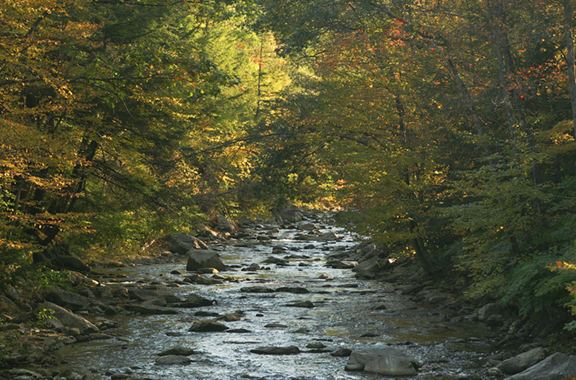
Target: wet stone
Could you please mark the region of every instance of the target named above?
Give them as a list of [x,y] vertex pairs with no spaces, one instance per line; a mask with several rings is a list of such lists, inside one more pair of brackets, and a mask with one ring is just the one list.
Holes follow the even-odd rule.
[[289,346],[285,347],[261,347],[254,349],[250,350],[250,352],[262,355],[291,355],[298,354],[302,351],[296,346]]
[[285,305],[288,307],[292,307],[307,308],[314,308],[314,304],[310,301],[300,301],[302,302],[297,302]]
[[262,286],[253,286],[251,287],[244,287],[240,290],[241,292],[252,293],[272,293],[276,291],[274,289]]
[[188,331],[191,332],[221,332],[226,330],[230,328],[221,323],[213,321],[201,321],[196,323],[195,323],[190,327]]
[[352,351],[352,350],[345,348],[341,348],[331,353],[332,356],[337,357],[347,357],[351,355]]
[[165,356],[161,356],[156,359],[155,364],[158,365],[186,365],[191,363],[191,358],[190,360],[187,356],[175,355],[167,355]]
[[230,329],[225,331],[225,332],[230,333],[251,333],[252,331],[247,329],[241,328],[237,329]]
[[263,327],[270,328],[286,328],[289,326],[279,323],[271,323],[266,325]]
[[160,356],[166,356],[170,355],[185,356],[196,354],[196,352],[191,348],[183,346],[176,346],[161,352],[157,355]]

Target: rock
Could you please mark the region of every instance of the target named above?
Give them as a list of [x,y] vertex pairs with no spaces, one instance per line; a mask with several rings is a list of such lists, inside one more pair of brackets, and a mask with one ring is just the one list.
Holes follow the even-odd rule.
[[300,209],[295,206],[291,206],[288,208],[286,208],[279,213],[284,222],[289,223],[297,223],[302,221],[303,219],[303,215]]
[[74,271],[82,273],[88,273],[92,270],[86,263],[78,257],[74,255],[63,255],[61,256],[57,256],[51,259],[50,262],[52,266],[59,270],[65,269]]
[[225,271],[226,267],[221,260],[217,252],[210,250],[192,250],[188,252],[188,260],[186,268],[187,271],[195,271],[201,268],[214,268],[220,271]]
[[477,312],[477,319],[482,322],[484,322],[488,320],[491,316],[496,315],[501,315],[502,313],[502,308],[501,306],[494,303],[489,303],[480,308]]
[[201,268],[197,270],[197,273],[204,274],[218,274],[219,272],[217,269],[213,268]]
[[503,374],[503,373],[499,368],[495,367],[491,368],[489,368],[486,372],[487,375],[490,376],[494,376],[494,377],[498,376],[502,376]]
[[321,342],[313,342],[311,343],[310,343],[306,346],[307,348],[316,349],[322,349],[327,347]]
[[217,232],[208,227],[204,225],[199,225],[198,228],[200,237],[201,236],[203,236],[209,238],[216,238],[219,236]]
[[111,335],[103,333],[92,333],[90,334],[89,335],[89,339],[92,340],[105,340],[112,339],[115,337]]
[[212,285],[219,284],[223,283],[221,281],[217,279],[204,276],[204,275],[197,274],[195,275],[189,276],[184,279],[185,281],[201,285]]
[[235,222],[221,215],[217,216],[217,221],[218,229],[221,231],[232,233],[236,233],[238,230],[238,228]]
[[356,277],[363,279],[370,279],[374,278],[377,274],[391,266],[390,262],[387,260],[382,260],[377,255],[371,258],[360,263],[351,270],[356,272]]
[[161,352],[157,355],[160,356],[166,356],[170,355],[185,356],[196,354],[196,353],[193,349],[183,346],[176,346]]
[[306,240],[312,240],[322,242],[336,241],[340,239],[340,238],[336,233],[330,232],[326,232],[328,233],[321,234],[315,237],[310,237]]
[[368,347],[353,350],[345,369],[350,371],[355,371],[362,370],[366,372],[376,373],[387,376],[409,376],[418,375],[415,366],[415,360],[403,352],[393,348],[387,347]]
[[263,355],[289,355],[298,354],[301,352],[297,346],[287,346],[285,347],[261,347],[250,350],[250,352]]
[[193,236],[185,234],[179,233],[175,233],[177,234],[172,234],[167,237],[169,244],[168,250],[171,252],[176,253],[183,255],[188,253],[191,250],[208,250],[208,246],[204,242],[197,238]]
[[337,259],[331,259],[327,261],[325,265],[332,268],[339,269],[351,269],[355,267],[356,266],[352,263],[347,263]]
[[242,328],[238,328],[240,329],[231,329],[224,331],[227,333],[250,333],[253,331]]
[[10,299],[15,302],[21,302],[22,300],[22,294],[19,290],[12,286],[8,286],[7,291],[6,289],[5,295]]
[[542,347],[538,347],[531,350],[518,355],[503,361],[500,365],[496,366],[504,373],[507,374],[515,374],[520,372],[543,360],[546,357],[544,349]]
[[351,355],[352,351],[352,350],[345,348],[341,348],[331,353],[331,356],[338,357],[347,357]]
[[214,300],[210,300],[201,296],[194,294],[190,294],[183,303],[182,303],[178,305],[179,307],[188,308],[193,308],[198,307],[209,306],[213,305],[216,301]]
[[576,374],[576,356],[568,356],[562,353],[555,353],[536,364],[521,372],[512,376],[506,378],[505,380],[563,380],[568,379]]
[[186,356],[178,355],[168,355],[164,356],[161,356],[156,359],[155,364],[158,365],[186,365],[191,363],[191,359]]
[[274,264],[282,266],[287,266],[289,265],[289,261],[287,260],[275,257],[270,257],[261,262],[261,264]]
[[258,264],[254,263],[253,263],[247,267],[242,269],[242,271],[247,271],[254,272],[262,269]]
[[155,306],[166,307],[168,303],[167,302],[165,299],[161,298],[157,298],[149,300],[143,302],[139,305],[146,306]]
[[279,328],[284,329],[282,328],[287,328],[288,326],[283,324],[277,323],[269,323],[271,324],[267,324],[263,327],[270,328]]
[[226,330],[230,328],[221,323],[213,321],[200,321],[195,323],[190,327],[188,331],[191,332],[221,332]]
[[159,292],[155,291],[155,290],[135,288],[130,288],[129,290],[128,288],[128,293],[129,299],[131,299],[143,302],[155,299],[158,299],[160,295]]
[[167,315],[176,314],[180,313],[176,310],[168,307],[159,306],[149,303],[144,303],[140,304],[128,304],[123,306],[125,310],[145,315]]
[[274,289],[263,286],[252,286],[250,287],[244,287],[240,289],[241,292],[250,293],[272,293],[276,291]]
[[81,334],[88,334],[98,332],[99,330],[95,325],[80,316],[73,313],[67,310],[60,306],[50,302],[44,302],[37,307],[37,312],[41,312],[45,310],[52,310],[55,312],[51,315],[63,324],[63,326],[70,328],[78,328]]
[[320,227],[312,223],[303,223],[298,225],[297,229],[303,231],[317,230],[321,228]]
[[12,369],[10,369],[5,372],[10,375],[11,378],[16,379],[40,379],[44,377],[39,373],[24,369],[16,368]]
[[279,245],[275,245],[277,246],[273,246],[272,253],[273,254],[280,254],[285,252],[289,249],[287,247]]
[[296,294],[306,294],[310,293],[308,289],[300,287],[280,287],[282,288],[278,288],[274,291],[279,292],[286,292]]
[[90,369],[85,366],[81,365],[76,365],[71,367],[65,368],[60,375],[64,377],[67,380],[90,380],[95,379]]
[[303,301],[299,302],[295,302],[290,304],[285,305],[288,307],[293,307],[310,308],[314,308],[314,304],[310,301]]

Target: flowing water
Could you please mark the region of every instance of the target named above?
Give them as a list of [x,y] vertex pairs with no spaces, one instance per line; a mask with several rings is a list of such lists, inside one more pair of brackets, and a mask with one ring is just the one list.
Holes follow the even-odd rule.
[[[108,282],[107,286],[123,286],[155,284],[164,292],[185,298],[191,292],[216,301],[216,305],[181,310],[175,315],[120,315],[108,318],[119,323],[121,327],[107,331],[115,335],[115,339],[97,340],[65,346],[57,355],[68,364],[81,364],[96,370],[96,377],[109,379],[112,374],[127,374],[134,379],[361,379],[375,379],[383,376],[360,372],[345,372],[346,358],[329,355],[340,348],[391,345],[413,356],[423,365],[415,379],[484,379],[486,356],[493,352],[491,332],[475,322],[450,323],[442,322],[441,315],[429,306],[411,302],[393,285],[379,282],[355,279],[353,271],[325,267],[326,256],[336,250],[348,249],[357,244],[344,232],[330,227],[320,232],[333,231],[345,237],[339,241],[326,243],[295,240],[296,230],[280,230],[270,242],[230,243],[211,247],[219,250],[223,262],[235,268],[222,274],[239,280],[215,285],[183,285],[178,287],[164,286],[182,280],[182,275],[170,274],[174,269],[185,269],[186,261],[115,269],[100,269],[107,277],[122,276],[122,282]],[[199,311],[213,312],[222,315],[239,311],[244,312],[240,321],[224,322],[230,329],[245,329],[250,332],[188,332],[189,327],[196,321],[208,318],[194,316]],[[190,357],[191,363],[187,365],[155,365],[158,353],[174,346],[187,346],[198,352]],[[266,346],[289,346],[296,345],[302,352],[295,355],[259,355],[249,351],[254,348]],[[264,293],[248,293],[240,289],[253,286],[306,288],[310,293],[298,294],[284,292]],[[271,256],[289,259],[290,266],[260,264],[270,269],[248,272],[239,270],[253,263],[259,263]],[[285,305],[302,301],[312,301],[314,308],[289,307]],[[325,352],[315,352],[306,346],[319,341],[326,346]],[[284,253],[271,255],[274,244],[288,248]],[[277,323],[284,326],[266,327]]]

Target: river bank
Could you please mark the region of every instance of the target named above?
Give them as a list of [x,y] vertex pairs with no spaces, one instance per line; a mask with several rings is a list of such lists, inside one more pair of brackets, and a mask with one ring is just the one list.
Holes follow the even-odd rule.
[[[460,299],[454,287],[446,289],[449,280],[426,279],[410,261],[390,261],[376,245],[356,242],[352,237],[328,225],[318,215],[310,214],[306,220],[279,225],[254,223],[237,231],[205,232],[206,247],[216,251],[225,267],[220,273],[202,268],[185,270],[189,261],[174,241],[155,257],[136,264],[108,263],[107,267],[93,268],[89,276],[75,275],[74,294],[60,288],[48,293],[27,314],[29,319],[56,303],[70,310],[76,324],[59,324],[49,315],[36,327],[14,318],[8,330],[21,335],[31,353],[10,358],[13,364],[2,376],[22,379],[157,378],[169,376],[184,378],[299,378],[303,379],[372,378],[377,375],[345,371],[348,350],[385,345],[399,349],[415,358],[419,379],[482,379],[504,376],[493,368],[517,352],[540,348],[543,355],[551,353],[548,344],[526,323],[509,322],[497,305],[478,307]],[[157,355],[176,347],[192,350],[189,355]],[[511,331],[516,335],[506,351],[502,341]],[[282,351],[285,355],[262,355],[263,348]],[[59,311],[57,321],[64,321],[67,310]],[[196,239],[189,237],[182,243],[201,244]],[[223,333],[202,330],[223,329]]]

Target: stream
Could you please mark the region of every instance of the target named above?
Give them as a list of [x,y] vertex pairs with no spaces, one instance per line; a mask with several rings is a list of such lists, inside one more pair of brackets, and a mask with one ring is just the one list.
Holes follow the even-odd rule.
[[[328,254],[353,248],[358,243],[353,236],[338,228],[324,225],[319,233],[334,232],[340,236],[340,240],[325,242],[298,240],[302,232],[294,229],[284,229],[274,232],[262,228],[255,232],[271,240],[232,240],[210,246],[219,252],[222,261],[232,269],[219,274],[237,280],[211,285],[186,284],[181,281],[185,274],[170,274],[175,270],[185,270],[186,261],[126,267],[93,269],[107,287],[121,286],[146,287],[183,298],[193,293],[215,301],[215,305],[179,310],[177,315],[120,315],[106,317],[120,326],[105,332],[115,335],[113,339],[96,340],[68,345],[57,352],[58,358],[68,365],[80,364],[92,369],[99,379],[267,379],[380,379],[384,376],[361,372],[348,372],[344,370],[348,358],[332,356],[332,352],[342,348],[352,349],[360,347],[390,345],[411,355],[422,365],[414,379],[487,379],[484,366],[488,356],[494,353],[495,332],[476,322],[464,320],[458,323],[450,323],[430,305],[416,303],[401,294],[400,286],[371,280],[357,280],[350,269],[336,269],[325,266]],[[210,312],[222,315],[236,312],[242,317],[236,321],[222,321],[232,332],[188,332],[194,321],[210,319]],[[155,365],[158,353],[175,346],[183,346],[195,349],[189,365]],[[297,346],[301,352],[293,355],[260,355],[249,351],[262,346]],[[255,293],[245,291],[254,286],[269,288],[306,288],[301,292],[283,292]],[[287,259],[290,265],[259,264],[271,256]],[[241,270],[254,263],[267,268],[251,272]],[[287,305],[311,300],[307,307],[291,307]],[[285,246],[284,252],[272,254],[273,246]],[[199,312],[209,316],[198,316]]]

